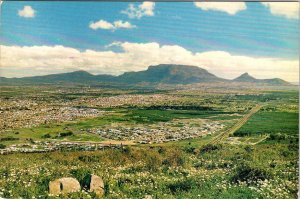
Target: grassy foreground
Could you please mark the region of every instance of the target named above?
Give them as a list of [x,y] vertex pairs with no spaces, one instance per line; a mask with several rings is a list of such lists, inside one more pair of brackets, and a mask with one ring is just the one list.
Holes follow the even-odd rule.
[[[12,154],[0,157],[1,164],[0,169],[0,195],[9,198],[54,198],[48,194],[48,181],[61,177],[72,176],[80,180],[88,173],[93,173],[103,177],[106,185],[106,198],[141,198],[149,194],[156,198],[297,198],[298,172],[297,160],[298,148],[296,144],[270,144],[266,143],[253,146],[229,145],[205,145],[194,143],[183,146],[178,143],[167,146],[141,146],[128,147],[118,150],[109,150],[93,152],[55,152],[43,154]],[[59,198],[95,198],[94,194],[83,191],[78,193],[63,196]]]

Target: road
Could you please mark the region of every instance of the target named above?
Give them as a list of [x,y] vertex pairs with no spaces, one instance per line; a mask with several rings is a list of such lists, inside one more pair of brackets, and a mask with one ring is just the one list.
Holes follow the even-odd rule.
[[223,140],[229,136],[231,134],[232,134],[239,129],[248,121],[250,117],[258,111],[260,110],[263,105],[261,104],[259,104],[252,108],[250,112],[240,119],[238,121],[235,125],[228,129],[218,135],[212,140],[208,143],[211,144],[215,144]]

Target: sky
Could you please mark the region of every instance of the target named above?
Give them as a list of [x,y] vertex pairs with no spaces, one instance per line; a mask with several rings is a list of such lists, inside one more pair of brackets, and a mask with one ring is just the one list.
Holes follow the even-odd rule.
[[146,70],[148,66],[159,64],[182,64],[199,66],[220,77],[231,79],[236,77],[245,72],[258,78],[271,78],[278,77],[291,82],[298,82],[299,70],[299,3],[295,2],[235,2],[231,3],[221,2],[132,2],[48,2],[13,1],[2,2],[0,18],[0,76],[9,77],[18,77],[42,75],[83,70],[87,71],[93,74],[107,74],[118,75],[128,71],[135,71]]

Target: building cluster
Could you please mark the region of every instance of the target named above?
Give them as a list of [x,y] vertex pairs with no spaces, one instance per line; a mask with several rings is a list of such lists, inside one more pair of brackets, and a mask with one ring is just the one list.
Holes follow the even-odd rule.
[[157,94],[154,94],[150,95],[121,95],[106,97],[91,98],[81,99],[77,99],[81,101],[79,102],[83,104],[87,104],[90,106],[103,107],[110,107],[131,106],[148,106],[152,105],[156,103],[163,103],[175,101],[177,98],[173,96],[169,95]]
[[90,117],[94,117],[102,115],[103,111],[91,108],[64,107],[56,107],[54,106],[50,107],[46,107],[38,106],[38,107],[22,109],[4,110],[0,111],[0,129],[4,129],[26,127],[26,128],[40,125],[41,124],[46,124],[56,122],[71,121],[78,118]]
[[[6,100],[0,99],[0,130],[24,127],[33,127],[42,124],[46,124],[56,122],[70,121],[82,117],[98,117],[103,111],[95,109],[95,107],[100,108],[127,106],[149,106],[155,103],[166,103],[176,99],[176,97],[167,95],[157,94],[152,95],[120,95],[107,97],[87,98],[82,97],[71,101],[65,102],[58,100],[54,100],[50,102],[41,100],[28,99]],[[87,106],[91,108],[77,108],[80,107],[87,107]]]
[[172,128],[166,125],[155,128],[135,127],[120,127],[114,128],[94,129],[93,128],[91,132],[98,134],[104,138],[115,140],[132,140],[137,143],[145,144],[169,142],[170,141],[175,141],[199,137],[212,134],[222,129],[224,125],[217,122],[212,122],[210,123],[206,123],[198,127],[194,127],[184,126],[180,127]]
[[89,151],[102,150],[106,148],[119,148],[123,146],[119,145],[115,145],[98,143],[88,142],[69,142],[63,141],[65,142],[45,141],[34,141],[34,143],[29,144],[14,144],[7,147],[3,149],[0,149],[0,154],[8,154],[16,152],[29,153],[38,153],[54,151]]

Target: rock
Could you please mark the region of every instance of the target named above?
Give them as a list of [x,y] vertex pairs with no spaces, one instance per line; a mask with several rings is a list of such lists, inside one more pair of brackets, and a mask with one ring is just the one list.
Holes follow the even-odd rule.
[[101,196],[104,195],[104,183],[101,177],[100,177],[96,175],[91,175],[90,190],[92,192],[96,193],[97,196]]
[[65,194],[66,193],[75,192],[80,191],[80,185],[78,181],[74,178],[68,177],[64,178],[62,178],[54,180],[49,183],[49,193],[53,195]]
[[53,195],[59,195],[61,192],[61,182],[60,184],[59,180],[54,180],[56,181],[51,181],[49,184],[49,193]]
[[146,195],[142,198],[145,199],[153,199],[151,195]]

